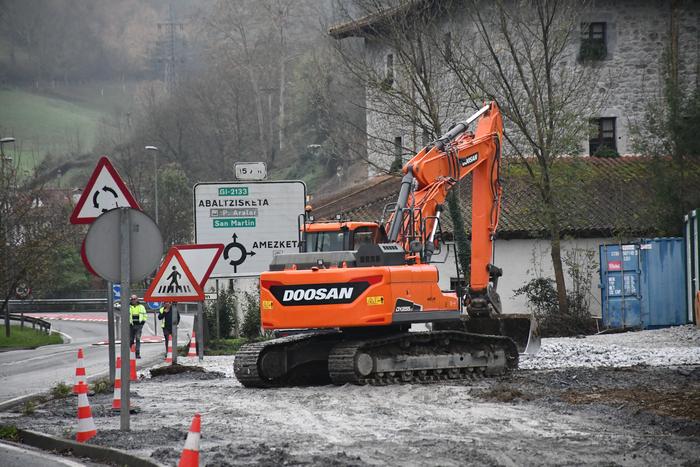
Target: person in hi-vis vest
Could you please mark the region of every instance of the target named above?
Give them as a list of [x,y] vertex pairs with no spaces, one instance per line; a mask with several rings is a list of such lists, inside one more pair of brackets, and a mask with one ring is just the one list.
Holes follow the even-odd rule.
[[130,300],[130,312],[129,316],[130,322],[130,346],[135,344],[135,350],[136,358],[141,358],[140,354],[141,336],[143,327],[146,322],[148,315],[145,306],[139,302],[137,295],[131,295]]

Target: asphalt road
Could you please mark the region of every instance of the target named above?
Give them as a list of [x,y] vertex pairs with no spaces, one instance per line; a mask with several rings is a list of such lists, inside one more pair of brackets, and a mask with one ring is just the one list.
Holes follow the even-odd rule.
[[[75,467],[82,467],[87,465],[77,460],[54,455],[32,448],[26,446],[22,446],[12,443],[0,442],[0,465],[9,466],[38,467],[44,467],[48,465],[56,466]],[[88,465],[98,465],[93,462]]]
[[[53,329],[71,337],[69,343],[41,347],[31,350],[14,350],[0,353],[0,404],[19,397],[48,390],[61,381],[70,385],[74,384],[78,348],[82,347],[84,351],[84,362],[88,378],[99,375],[108,375],[108,345],[93,345],[100,341],[107,341],[107,327],[105,322],[91,322],[51,320]],[[154,359],[164,355],[164,343],[142,343],[141,350],[142,359],[137,361],[137,368],[139,363]],[[193,318],[191,315],[182,315],[178,336],[178,345],[185,341],[187,332],[191,331]],[[153,323],[151,318],[144,328],[143,335],[153,335]]]

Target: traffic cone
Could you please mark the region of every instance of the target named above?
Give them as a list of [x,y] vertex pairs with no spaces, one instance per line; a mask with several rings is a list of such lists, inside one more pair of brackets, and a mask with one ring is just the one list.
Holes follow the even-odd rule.
[[87,384],[82,383],[78,385],[78,428],[76,436],[76,441],[83,442],[88,440],[96,435],[96,429],[87,395],[88,389]]
[[116,366],[114,386],[114,392],[113,399],[112,410],[121,410],[121,357],[117,357]]
[[83,349],[79,347],[78,352],[78,357],[75,374],[75,382],[73,390],[73,394],[78,394],[80,384],[87,384],[86,379],[86,372],[83,361],[84,359]]
[[178,467],[198,467],[199,458],[200,430],[200,426],[201,422],[199,413],[196,413],[192,421],[191,426],[179,462]]
[[132,345],[130,349],[130,381],[137,381],[136,364],[135,349],[135,345]]
[[194,329],[192,332],[192,336],[190,340],[189,348],[188,350],[187,357],[196,357],[198,356],[197,352],[196,341],[196,335]]
[[171,336],[168,336],[168,341],[167,354],[165,359],[165,363],[172,363],[173,359],[173,353]]

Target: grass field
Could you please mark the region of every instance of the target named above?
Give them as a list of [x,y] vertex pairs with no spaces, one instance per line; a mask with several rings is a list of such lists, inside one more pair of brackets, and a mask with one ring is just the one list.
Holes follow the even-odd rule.
[[102,131],[110,126],[115,115],[130,110],[138,84],[132,83],[123,84],[109,82],[63,86],[37,91],[30,88],[0,88],[0,137],[15,136],[17,143],[4,145],[5,155],[13,158],[21,171],[31,170],[49,153],[59,157],[69,153],[83,153],[91,151]]
[[48,335],[38,330],[31,329],[31,325],[27,325],[23,328],[18,325],[11,325],[11,335],[8,339],[5,335],[5,331],[4,326],[0,331],[0,349],[25,348],[34,348],[45,345],[62,343],[63,341],[59,334],[52,334]]

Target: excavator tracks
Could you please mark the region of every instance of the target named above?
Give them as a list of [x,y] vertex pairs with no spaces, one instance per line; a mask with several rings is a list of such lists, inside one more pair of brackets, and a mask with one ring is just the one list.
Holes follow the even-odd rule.
[[[420,333],[406,333],[358,339],[345,336],[341,333],[297,335],[244,346],[235,357],[234,370],[239,381],[246,387],[274,387],[313,384],[363,384],[381,385],[409,383],[426,383],[448,380],[467,380],[504,374],[518,365],[518,351],[512,340],[506,337],[475,334],[457,331],[435,331]],[[304,361],[300,356],[304,356],[309,361]]]
[[334,344],[334,333],[304,333],[245,345],[237,353],[234,362],[234,372],[240,383],[247,387],[267,388],[316,384],[328,384],[327,359],[328,353]]
[[335,384],[343,384],[347,383],[380,385],[410,383],[426,383],[435,381],[472,379],[488,376],[502,375],[511,369],[517,367],[518,353],[515,344],[508,338],[500,336],[489,336],[452,331],[408,333],[377,339],[346,341],[334,347],[329,356],[328,366],[331,379]]

